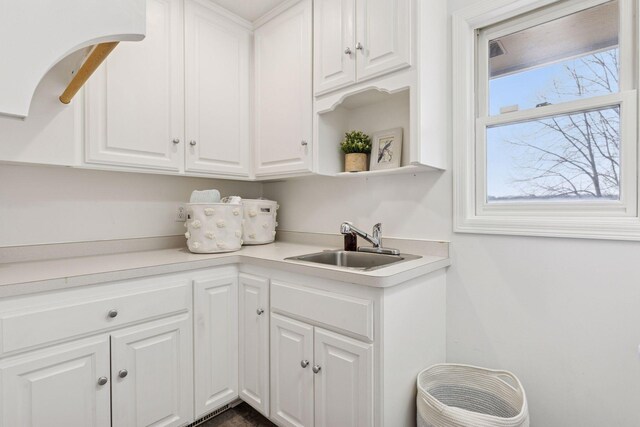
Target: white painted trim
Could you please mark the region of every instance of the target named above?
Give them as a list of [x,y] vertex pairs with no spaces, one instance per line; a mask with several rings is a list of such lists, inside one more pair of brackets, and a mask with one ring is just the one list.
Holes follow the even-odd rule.
[[237,15],[225,8],[209,0],[188,0],[211,10],[225,18],[237,24],[250,31],[253,31],[254,27],[252,22],[241,17]]
[[600,109],[621,104],[625,98],[627,100],[623,102],[629,102],[629,98],[635,95],[634,90],[623,93],[621,92],[560,103],[536,108],[532,108],[491,116],[478,117],[477,122],[478,126],[485,127],[519,123],[556,116],[569,114],[582,111]]
[[[638,184],[637,109],[638,97],[635,88],[639,67],[626,67],[627,71],[621,71],[621,93],[490,117],[484,116],[476,118],[476,90],[478,90],[475,72],[477,30],[556,2],[558,0],[487,0],[452,13],[452,48],[454,171],[454,232],[623,240],[640,240],[640,218],[638,212]],[[619,103],[622,107],[621,125],[622,141],[632,141],[622,146],[623,184],[620,202],[580,204],[579,209],[556,203],[512,204],[506,210],[504,205],[478,206],[475,201],[487,191],[476,191],[476,133],[480,127],[484,128],[488,125],[511,123],[582,109],[590,109]],[[638,44],[637,35],[625,19],[621,19],[620,57],[637,65],[632,44]],[[630,17],[631,0],[621,0],[621,17]],[[588,7],[601,3],[601,0],[591,0],[581,4]],[[573,7],[574,1],[565,7]]]
[[288,0],[281,3],[260,17],[253,21],[253,29],[256,29],[278,16],[285,11],[300,2],[302,0]]

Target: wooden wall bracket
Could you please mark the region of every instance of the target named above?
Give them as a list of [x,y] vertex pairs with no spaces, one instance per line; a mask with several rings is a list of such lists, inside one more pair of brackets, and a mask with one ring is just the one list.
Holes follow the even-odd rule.
[[114,49],[118,44],[120,42],[108,42],[95,45],[78,71],[62,94],[59,98],[60,101],[65,104],[69,104],[76,94],[98,67]]

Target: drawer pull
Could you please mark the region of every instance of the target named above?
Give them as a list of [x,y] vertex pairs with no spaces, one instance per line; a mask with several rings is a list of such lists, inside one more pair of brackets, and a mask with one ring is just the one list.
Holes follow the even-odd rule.
[[119,312],[115,309],[113,309],[108,312],[108,317],[113,318],[117,317],[118,313]]
[[314,365],[312,368],[312,370],[314,374],[318,374],[321,370],[321,366],[319,365]]
[[108,378],[104,376],[103,376],[98,379],[98,385],[103,386],[107,384],[108,380]]
[[306,368],[309,364],[309,361],[307,360],[302,360],[300,364],[302,368]]
[[264,309],[259,308],[259,309],[256,310],[257,315],[262,315],[264,313]]
[[129,372],[125,369],[119,371],[118,375],[120,378],[124,378],[127,377],[128,373]]

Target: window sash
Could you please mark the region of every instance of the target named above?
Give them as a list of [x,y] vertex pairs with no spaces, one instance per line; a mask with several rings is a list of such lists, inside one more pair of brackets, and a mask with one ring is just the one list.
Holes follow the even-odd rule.
[[[475,145],[475,215],[493,217],[509,215],[517,217],[542,217],[636,216],[638,212],[637,201],[637,175],[638,153],[636,139],[637,107],[637,94],[633,82],[634,62],[633,45],[632,0],[619,0],[619,55],[620,59],[619,92],[564,102],[542,107],[526,109],[490,116],[489,109],[489,41],[519,31],[608,2],[608,0],[591,0],[587,1],[572,1],[565,4],[549,6],[542,11],[534,12],[479,31],[477,36],[475,72],[476,91]],[[592,201],[533,201],[487,202],[487,157],[486,135],[488,127],[513,124],[550,117],[600,109],[619,105],[621,110],[620,121],[621,142],[620,153],[620,200]]]
[[[636,141],[637,99],[636,90],[538,108],[530,112],[524,111],[477,119],[475,160],[476,170],[476,215],[492,216],[510,214],[521,216],[537,216],[542,214],[552,216],[600,216],[604,215],[619,216],[637,216],[637,175],[638,153]],[[499,125],[517,124],[526,121],[605,108],[614,106],[620,106],[620,141],[632,141],[628,143],[621,142],[620,153],[620,198],[616,201],[609,200],[603,201],[542,201],[528,202],[524,201],[500,202],[487,203],[487,168],[486,157],[487,149],[486,132],[488,127]]]
[[[566,3],[548,6],[541,11],[535,11],[516,18],[479,30],[476,39],[476,64],[475,69],[476,107],[476,118],[489,117],[489,41],[539,25],[609,2],[611,0],[573,0]],[[619,85],[620,92],[635,89],[634,78],[634,26],[633,22],[634,8],[632,0],[618,0],[619,8],[619,60],[620,64]],[[520,111],[535,110],[532,108]]]

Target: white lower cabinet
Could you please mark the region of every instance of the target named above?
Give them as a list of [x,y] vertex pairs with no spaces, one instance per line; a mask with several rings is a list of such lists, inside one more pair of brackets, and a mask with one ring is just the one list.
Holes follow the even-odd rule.
[[111,335],[111,362],[113,427],[126,426],[139,426],[176,427],[189,423],[193,417],[193,377],[190,326],[191,318],[187,313],[178,316],[142,325],[116,332]]
[[236,271],[229,274],[219,273],[213,270],[212,275],[194,280],[194,349],[195,373],[195,405],[196,419],[233,401],[238,398],[238,277]]
[[319,369],[314,379],[315,427],[350,426],[373,426],[373,346],[320,328],[315,328],[314,335],[314,368]]
[[110,410],[109,366],[110,362],[108,335],[66,345],[48,348],[14,358],[4,360],[0,362],[0,427],[37,427],[54,426],[77,427],[111,427]]
[[239,278],[239,397],[265,416],[269,417],[269,279],[248,274],[240,273]]
[[445,271],[417,278],[392,288],[375,288],[257,267],[233,265],[67,290],[0,299],[0,427],[181,427],[236,401],[239,397],[281,427],[337,427],[406,426],[415,424],[415,376],[422,368],[445,361]]
[[313,358],[313,327],[307,324],[272,313],[271,323],[271,417],[279,424],[285,426],[313,426],[313,374],[311,370]]
[[191,281],[183,275],[136,280],[0,300],[0,331],[6,332],[6,339],[0,349],[0,427],[43,427],[47,426],[82,427],[169,427],[185,425],[193,421],[193,341],[191,308],[192,294]]
[[272,314],[272,361],[271,365],[272,399],[272,418],[278,423],[285,426],[373,426],[373,346],[353,339],[276,314]]

